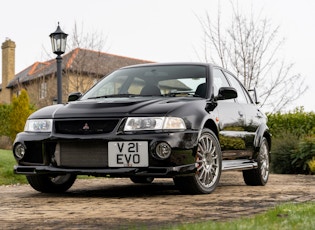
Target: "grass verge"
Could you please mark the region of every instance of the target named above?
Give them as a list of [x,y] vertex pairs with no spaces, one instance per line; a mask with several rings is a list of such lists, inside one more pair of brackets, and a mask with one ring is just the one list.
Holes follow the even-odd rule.
[[13,169],[13,168],[16,163],[15,158],[14,160],[13,154],[11,150],[1,150],[0,148],[0,185],[20,184],[28,183],[27,182],[26,177],[23,175],[18,175],[14,174]]
[[308,202],[306,203],[302,203],[296,204],[292,203],[284,204],[278,206],[264,213],[250,217],[234,220],[222,222],[211,221],[207,222],[178,225],[173,227],[169,227],[164,229],[177,230],[204,230],[208,229],[215,230],[247,230],[251,229],[260,230],[272,230],[277,229],[286,230],[290,230],[294,229],[298,230],[309,229],[314,229],[315,223],[315,202]]

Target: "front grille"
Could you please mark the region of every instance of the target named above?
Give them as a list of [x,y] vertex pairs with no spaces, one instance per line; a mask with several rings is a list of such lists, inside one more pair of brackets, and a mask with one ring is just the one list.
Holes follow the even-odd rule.
[[56,133],[65,134],[97,134],[108,133],[112,132],[117,125],[119,121],[118,119],[108,119],[104,120],[67,120],[55,121],[55,131]]
[[108,164],[108,148],[106,142],[90,141],[83,141],[78,142],[61,142],[56,145],[55,156],[56,161],[58,166],[66,167],[85,168],[91,168],[106,167]]

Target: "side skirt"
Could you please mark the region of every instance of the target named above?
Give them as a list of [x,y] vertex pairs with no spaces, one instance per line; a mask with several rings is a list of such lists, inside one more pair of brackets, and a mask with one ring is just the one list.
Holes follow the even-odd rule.
[[247,170],[257,168],[258,166],[257,162],[253,161],[254,160],[242,159],[239,159],[235,160],[223,160],[222,163],[222,171],[233,170]]

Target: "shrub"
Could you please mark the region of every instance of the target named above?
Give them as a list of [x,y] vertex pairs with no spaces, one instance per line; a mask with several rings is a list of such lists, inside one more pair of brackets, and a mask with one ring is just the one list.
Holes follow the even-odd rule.
[[315,136],[305,137],[299,140],[292,134],[282,138],[276,138],[274,141],[274,146],[272,154],[271,170],[275,173],[286,174],[309,174],[314,173],[315,165]]
[[12,107],[11,105],[3,104],[1,105],[0,106],[0,136],[8,136],[10,131],[10,123],[8,122],[8,118],[10,115]]
[[308,162],[310,162],[315,156],[315,134],[314,136],[306,137],[299,143],[298,148],[295,152],[294,150],[292,156],[291,154],[292,162],[292,166],[295,170],[297,174],[298,173],[310,174],[311,172]]
[[271,114],[267,114],[268,118],[268,126],[274,138],[281,137],[285,136],[289,134],[293,134],[299,139],[305,136],[315,134],[315,112],[305,112],[303,107],[299,107],[301,108],[297,108],[291,112],[284,114],[279,113]]
[[12,103],[11,107],[12,106],[9,118],[10,128],[9,136],[12,141],[14,140],[16,136],[19,132],[23,131],[25,123],[28,117],[34,110],[34,109],[29,103],[29,98],[27,92],[24,90],[22,90],[20,95],[18,97],[14,97]]
[[271,167],[271,171],[275,173],[284,174],[294,174],[295,172],[294,168],[293,168],[291,163],[292,161],[291,156],[293,153],[298,147],[299,141],[297,137],[293,134],[290,134],[290,133],[285,136],[274,138],[273,137],[272,144]]
[[313,157],[312,160],[308,161],[308,163],[307,163],[309,167],[311,173],[314,174],[315,174],[315,157]]
[[273,114],[268,114],[268,125],[273,136],[272,141],[271,170],[276,173],[294,174],[299,173],[310,173],[310,167],[308,167],[308,163],[314,155],[315,120],[315,112],[304,112],[303,106],[291,112],[284,114],[279,113]]

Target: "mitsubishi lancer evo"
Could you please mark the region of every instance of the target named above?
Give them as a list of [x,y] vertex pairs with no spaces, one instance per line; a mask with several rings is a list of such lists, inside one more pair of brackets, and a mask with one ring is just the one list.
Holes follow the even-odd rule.
[[270,158],[271,135],[266,124],[267,119],[257,106],[256,94],[250,94],[232,73],[220,67],[206,63],[155,63],[123,67],[115,71],[102,79],[84,94],[76,93],[70,94],[67,103],[48,106],[38,110],[28,117],[24,131],[18,134],[13,145],[13,151],[17,164],[14,168],[15,173],[26,175],[28,182],[35,190],[46,193],[64,192],[72,186],[79,174],[100,177],[120,177],[129,178],[135,183],[150,183],[156,178],[172,178],[180,192],[192,194],[205,194],[213,192],[218,185],[221,173],[227,170],[240,170],[247,185],[264,185],[268,182]]

